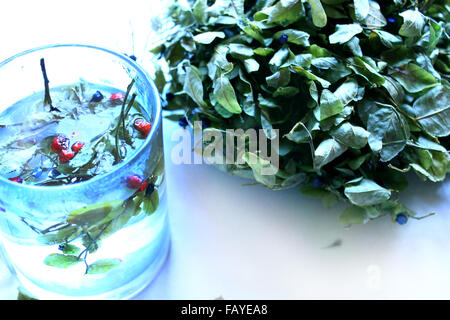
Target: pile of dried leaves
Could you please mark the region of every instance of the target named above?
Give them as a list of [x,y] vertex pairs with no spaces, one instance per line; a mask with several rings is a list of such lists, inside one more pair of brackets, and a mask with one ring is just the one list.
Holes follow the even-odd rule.
[[[198,0],[183,3],[176,1],[169,7],[167,24],[172,32],[152,52],[169,65],[169,77],[160,70],[156,71],[156,81],[166,103],[166,110],[182,110],[190,125],[195,120],[202,120],[210,125],[209,130],[244,128],[279,129],[280,149],[280,170],[273,176],[260,175],[258,165],[227,165],[225,169],[234,174],[253,177],[256,181],[273,189],[289,188],[300,184],[302,193],[322,197],[325,205],[331,205],[341,198],[352,204],[339,218],[344,224],[361,223],[387,214],[399,222],[416,214],[397,201],[398,193],[407,189],[407,172],[413,171],[426,181],[442,182],[449,170],[450,123],[449,58],[449,7],[444,0],[413,1],[409,0],[376,1],[368,0],[265,0],[247,1],[239,0],[217,1]],[[181,116],[171,115],[175,120]]]

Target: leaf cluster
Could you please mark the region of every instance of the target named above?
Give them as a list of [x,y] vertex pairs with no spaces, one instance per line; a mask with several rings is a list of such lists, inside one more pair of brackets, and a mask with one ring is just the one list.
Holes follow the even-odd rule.
[[[173,31],[152,52],[160,57],[159,64],[167,64],[169,72],[156,71],[156,82],[161,91],[167,110],[182,110],[190,123],[196,120],[208,120],[212,129],[222,130],[239,128],[278,129],[280,134],[280,170],[271,178],[260,178],[258,165],[229,165],[225,168],[232,173],[248,177],[249,173],[260,183],[274,189],[288,188],[301,184],[304,193],[322,197],[325,203],[333,203],[339,198],[347,201],[353,206],[341,216],[340,221],[346,224],[364,222],[389,213],[394,221],[400,212],[412,217],[413,213],[397,201],[397,194],[407,188],[406,172],[413,171],[426,181],[442,182],[449,170],[450,99],[449,82],[449,5],[443,0],[410,1],[406,0],[377,1],[371,0],[242,0],[218,1],[196,0],[184,5],[176,0],[169,8],[168,21]],[[172,120],[181,116],[171,115]]]

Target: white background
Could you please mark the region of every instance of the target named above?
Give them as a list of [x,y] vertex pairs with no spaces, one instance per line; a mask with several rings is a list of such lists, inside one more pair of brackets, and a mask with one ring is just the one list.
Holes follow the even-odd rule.
[[[319,200],[303,197],[297,189],[277,192],[257,186],[241,186],[248,181],[225,174],[208,165],[173,165],[170,160],[171,149],[178,141],[171,141],[172,132],[179,127],[175,124],[165,120],[164,127],[169,204],[172,233],[172,249],[168,259],[158,278],[135,299],[214,299],[220,296],[226,299],[450,299],[450,182],[439,185],[422,183],[412,176],[411,188],[401,197],[408,206],[422,214],[434,211],[439,214],[420,221],[412,220],[402,227],[385,218],[349,228],[338,225],[337,216],[342,207],[331,210],[324,209]],[[16,1],[3,2],[0,14],[0,60],[6,58],[20,51],[44,44],[75,42],[99,45],[130,54],[134,53],[143,65],[147,64],[144,53],[155,39],[150,30],[150,17],[159,14],[160,1]],[[0,299],[16,299],[16,286],[4,265],[0,260]],[[325,248],[339,239],[343,245],[333,248]]]

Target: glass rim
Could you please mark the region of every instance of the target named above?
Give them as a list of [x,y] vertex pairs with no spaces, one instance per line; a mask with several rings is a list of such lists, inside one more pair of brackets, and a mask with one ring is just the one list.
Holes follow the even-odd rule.
[[98,183],[119,171],[140,154],[150,143],[152,139],[162,122],[162,108],[159,93],[154,82],[146,71],[138,64],[133,60],[124,54],[118,53],[111,49],[87,44],[73,43],[69,43],[65,44],[53,44],[41,46],[29,49],[16,54],[0,62],[0,69],[12,61],[23,56],[42,50],[56,48],[67,47],[91,49],[95,51],[104,52],[124,61],[133,67],[137,73],[143,77],[144,81],[148,83],[154,93],[156,113],[151,129],[145,141],[135,151],[132,157],[113,166],[114,169],[104,174],[97,175],[85,181],[78,182],[73,184],[69,184],[56,186],[40,186],[23,184],[11,181],[0,175],[0,184],[5,184],[11,188],[24,189],[33,189],[37,191],[49,191],[73,189],[84,187],[93,183]]

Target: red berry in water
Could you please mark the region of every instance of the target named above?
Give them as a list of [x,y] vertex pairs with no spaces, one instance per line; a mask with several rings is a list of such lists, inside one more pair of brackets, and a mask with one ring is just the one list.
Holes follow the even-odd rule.
[[23,180],[19,175],[18,177],[10,178],[7,179],[11,181],[13,182],[22,183],[23,181]]
[[134,124],[135,129],[139,131],[144,137],[147,137],[151,129],[151,124],[144,120],[139,119],[135,121]]
[[140,189],[141,187],[145,182],[139,175],[131,175],[133,176],[128,176],[126,179],[126,184],[128,188],[135,189]]
[[66,137],[56,136],[52,141],[51,146],[51,150],[54,152],[59,154],[62,150],[64,150],[68,149],[70,143],[69,139],[65,138]]
[[148,184],[146,180],[139,188],[137,191],[137,192],[141,192],[145,190],[146,190],[147,184]]
[[74,151],[76,155],[83,147],[84,145],[84,143],[80,142],[76,142],[78,143],[73,144],[71,150],[72,148],[73,153]]
[[69,150],[62,150],[59,154],[59,159],[60,163],[66,163],[72,159],[74,158],[75,154],[73,151]]
[[113,93],[115,94],[111,94],[110,100],[111,100],[115,101],[124,99],[124,95],[121,93]]

